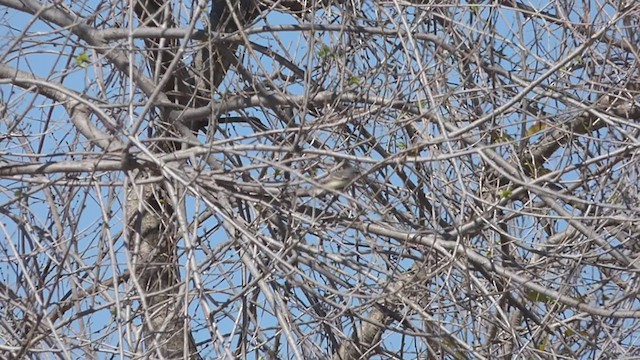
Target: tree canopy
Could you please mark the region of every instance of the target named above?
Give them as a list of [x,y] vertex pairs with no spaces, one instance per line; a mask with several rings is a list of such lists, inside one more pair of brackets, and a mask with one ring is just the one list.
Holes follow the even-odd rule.
[[0,327],[0,357],[43,359],[364,359],[627,358],[639,354],[640,186],[640,65],[640,3],[628,0],[358,1],[177,0],[83,1],[0,0]]

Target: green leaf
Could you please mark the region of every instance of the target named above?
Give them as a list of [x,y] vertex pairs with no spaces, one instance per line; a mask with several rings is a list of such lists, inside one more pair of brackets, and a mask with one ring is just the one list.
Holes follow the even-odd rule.
[[621,199],[620,197],[616,192],[609,197],[609,202],[613,204],[617,204],[617,205],[621,204]]
[[557,300],[553,298],[546,295],[533,290],[529,290],[528,292],[527,290],[526,297],[530,300],[536,302],[549,303],[554,302]]
[[499,192],[499,196],[502,198],[507,198],[511,196],[513,192],[512,191],[511,189],[504,189],[506,190],[502,190]]
[[76,59],[76,63],[79,67],[86,68],[90,64],[90,60],[88,54],[85,52],[83,52],[77,56]]
[[548,336],[545,336],[539,344],[538,343],[537,349],[541,351],[546,351],[546,348],[549,342],[549,340]]
[[540,132],[549,126],[542,122],[536,122],[535,124],[528,129],[525,135],[526,137],[530,137]]
[[318,52],[318,56],[321,58],[325,59],[331,56],[332,56],[333,53],[331,47],[328,46],[323,44],[321,48]]

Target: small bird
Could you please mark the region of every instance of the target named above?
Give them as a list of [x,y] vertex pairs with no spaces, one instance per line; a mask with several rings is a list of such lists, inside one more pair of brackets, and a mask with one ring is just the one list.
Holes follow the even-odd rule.
[[320,195],[325,193],[329,190],[340,191],[344,190],[344,189],[360,176],[360,173],[354,168],[347,164],[343,166],[343,168],[330,174],[325,178],[320,180],[319,183],[323,186],[313,190],[313,195]]

